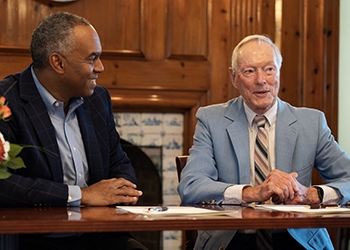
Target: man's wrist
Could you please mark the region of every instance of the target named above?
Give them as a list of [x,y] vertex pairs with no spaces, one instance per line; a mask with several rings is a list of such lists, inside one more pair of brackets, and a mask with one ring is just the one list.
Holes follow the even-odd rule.
[[249,185],[248,185],[244,187],[243,186],[242,193],[242,201],[243,201],[247,203],[253,202],[260,201],[259,198],[259,191],[258,191],[253,187]]
[[[306,204],[318,204],[322,203],[323,197],[323,189],[319,187],[315,186],[314,186],[307,188],[306,197]],[[319,190],[320,189],[322,190]]]

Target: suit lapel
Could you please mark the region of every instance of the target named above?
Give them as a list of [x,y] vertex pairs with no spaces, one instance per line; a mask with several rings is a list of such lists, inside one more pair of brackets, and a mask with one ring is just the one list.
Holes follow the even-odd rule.
[[30,68],[27,68],[22,75],[20,80],[21,82],[20,88],[19,90],[21,98],[28,102],[24,105],[24,109],[26,113],[28,118],[33,125],[33,128],[37,134],[41,145],[37,145],[43,150],[46,151],[47,162],[51,171],[53,180],[59,182],[63,183],[63,174],[59,152],[54,129],[52,125],[46,109],[44,104],[36,87],[33,79],[30,72]]
[[97,181],[106,177],[103,171],[103,163],[101,158],[100,147],[96,135],[96,133],[91,117],[90,109],[86,100],[84,100],[84,104],[77,109],[77,115],[79,122],[80,129],[85,148],[86,155],[88,163],[89,171],[89,183],[87,184],[93,183]]
[[285,103],[278,99],[278,109],[276,123],[275,153],[276,161],[276,168],[289,173],[292,169],[292,159],[294,154],[298,132],[291,127],[290,125],[298,121],[297,119]]
[[[240,183],[250,183],[250,161],[249,136],[247,126],[247,119],[245,114],[243,105],[243,101],[241,97],[239,97],[229,106],[226,113],[225,118],[231,120],[232,122],[226,129],[228,134],[231,141],[233,150],[232,151],[236,155],[233,158],[237,159],[238,163],[239,173],[239,177]],[[235,110],[239,111],[235,113],[231,112]]]
[[[238,162],[239,174],[239,179],[241,183],[250,183],[250,159],[249,136],[247,126],[247,119],[244,110],[242,98],[237,98],[235,102],[234,102],[228,107],[226,115],[225,114],[226,119],[232,120],[232,122],[226,129],[230,138],[235,155]],[[295,149],[298,132],[293,129],[290,125],[296,122],[296,118],[285,103],[278,99],[278,110],[276,124],[275,156],[276,168],[289,173],[292,169],[292,160]],[[232,110],[239,110],[236,113],[232,113]]]

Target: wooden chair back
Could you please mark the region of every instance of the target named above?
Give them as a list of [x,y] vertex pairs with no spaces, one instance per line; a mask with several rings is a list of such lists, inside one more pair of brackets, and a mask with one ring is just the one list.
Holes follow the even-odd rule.
[[[197,237],[197,231],[195,230],[186,230],[188,231],[184,231],[185,238],[183,241],[183,245],[184,245],[183,249],[188,250],[190,250],[194,249],[195,242]],[[181,172],[184,168],[186,166],[188,155],[183,155],[179,156],[176,156],[175,159],[177,170],[178,180],[180,181]]]
[[181,172],[184,167],[186,166],[188,155],[180,155],[182,156],[177,156],[175,157],[176,165],[177,169],[178,181],[180,181]]

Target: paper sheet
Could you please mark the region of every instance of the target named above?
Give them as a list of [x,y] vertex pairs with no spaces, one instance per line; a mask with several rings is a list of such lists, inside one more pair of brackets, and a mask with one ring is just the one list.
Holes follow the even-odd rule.
[[218,210],[213,210],[201,208],[186,206],[166,206],[167,210],[165,211],[149,211],[149,208],[152,208],[152,206],[118,206],[116,207],[119,211],[140,214],[150,216],[189,216],[218,215],[222,215],[230,213],[230,211]]
[[350,213],[350,209],[349,208],[335,207],[330,207],[314,209],[310,209],[309,206],[305,205],[279,205],[263,204],[261,205],[255,205],[254,208],[259,209],[264,209],[280,211],[289,212],[303,213],[316,214],[331,214],[346,213]]

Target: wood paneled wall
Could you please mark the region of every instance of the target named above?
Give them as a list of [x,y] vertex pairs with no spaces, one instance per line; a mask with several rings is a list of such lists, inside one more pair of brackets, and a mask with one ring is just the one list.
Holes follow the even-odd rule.
[[0,2],[0,78],[22,69],[30,63],[29,44],[32,31],[40,20],[50,13],[58,11],[69,11],[85,17],[95,26],[100,36],[103,48],[102,59],[106,70],[100,75],[98,83],[107,87],[111,93],[115,110],[120,111],[184,112],[185,116],[185,153],[191,145],[195,122],[195,113],[198,107],[209,104],[223,102],[238,95],[229,80],[228,71],[232,49],[244,36],[255,33],[267,34],[279,44],[284,59],[281,74],[280,97],[294,105],[313,107],[324,111],[334,134],[337,135],[338,75],[338,50],[339,0],[198,0],[194,1],[178,0],[105,0],[98,3],[94,0],[79,0],[68,3],[59,3],[46,0],[13,0]]
[[[46,0],[12,0],[0,2],[0,77],[22,70],[30,63],[29,44],[32,31],[40,20],[50,13],[58,11],[68,11],[86,17],[97,28],[103,48],[102,59],[106,70],[100,75],[98,83],[107,87],[111,94],[115,111],[174,112],[181,112],[185,114],[184,154],[190,148],[195,125],[195,114],[199,106],[222,102],[239,95],[230,83],[228,71],[232,49],[244,36],[255,33],[266,34],[276,41],[280,48],[284,59],[281,74],[280,97],[294,105],[312,107],[325,111],[330,126],[335,136],[337,135],[338,79],[339,0],[198,0],[194,1],[178,0],[105,0],[98,3],[94,0],[79,0],[68,3],[57,3]],[[315,182],[321,182],[320,178],[316,175]]]
[[[337,136],[338,90],[339,0],[198,0],[194,1],[182,0],[79,0],[69,3],[57,3],[46,0],[2,0],[0,6],[0,77],[22,70],[30,63],[29,44],[32,31],[40,20],[51,12],[68,11],[86,17],[95,27],[99,33],[103,48],[102,59],[106,70],[100,75],[98,83],[107,87],[111,94],[115,111],[162,112],[181,112],[185,114],[185,129],[184,142],[185,154],[192,143],[192,137],[196,121],[195,113],[200,106],[227,101],[238,94],[229,81],[228,70],[232,49],[244,36],[255,33],[268,34],[279,46],[283,56],[281,79],[280,97],[294,105],[312,107],[324,111],[334,135]],[[321,182],[320,178],[315,175],[314,182]]]

